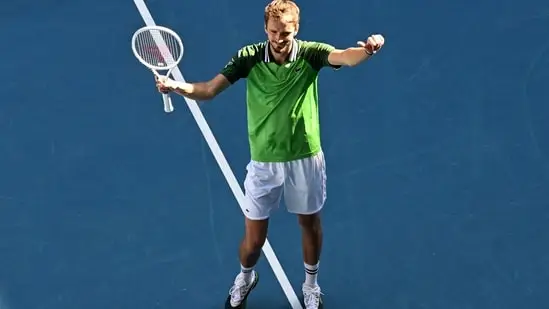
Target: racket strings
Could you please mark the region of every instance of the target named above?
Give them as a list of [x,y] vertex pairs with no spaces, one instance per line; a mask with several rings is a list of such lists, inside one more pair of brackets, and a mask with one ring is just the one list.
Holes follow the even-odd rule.
[[170,67],[176,64],[182,52],[179,40],[170,33],[156,29],[151,29],[140,33],[136,36],[135,43],[135,49],[141,58],[147,63],[152,66],[159,67]]

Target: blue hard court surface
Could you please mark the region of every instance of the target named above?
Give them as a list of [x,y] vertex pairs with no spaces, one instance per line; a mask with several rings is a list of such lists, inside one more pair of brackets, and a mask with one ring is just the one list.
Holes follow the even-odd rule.
[[[324,290],[327,308],[418,309],[548,309],[549,305],[549,127],[547,120],[549,112],[549,4],[545,1],[349,1],[339,2],[303,0],[301,38],[328,42],[340,47],[351,46],[372,32],[382,32],[388,41],[383,51],[364,66],[334,72],[326,69],[321,75],[321,113],[323,144],[328,163],[328,200],[324,214],[325,244],[319,280]],[[0,22],[3,32],[0,97],[0,309],[85,309],[220,308],[238,267],[237,247],[242,231],[242,214],[182,97],[176,100],[176,113],[165,115],[152,77],[132,56],[128,38],[144,23],[132,1],[20,0],[1,3]],[[193,1],[153,0],[146,2],[157,22],[174,28],[185,40],[186,51],[181,68],[187,80],[205,80],[216,74],[240,46],[263,39],[262,14],[265,2],[214,0]],[[239,83],[201,109],[241,184],[249,157],[246,135],[244,83]],[[282,209],[275,214],[269,237],[280,261],[298,293],[304,276],[296,220]],[[265,258],[258,268],[263,279],[250,300],[250,308],[290,308]]]

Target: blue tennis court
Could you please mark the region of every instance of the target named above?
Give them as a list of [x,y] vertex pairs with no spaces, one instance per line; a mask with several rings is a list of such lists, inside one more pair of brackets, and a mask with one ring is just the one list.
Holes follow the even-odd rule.
[[[549,126],[549,4],[545,1],[410,2],[405,0],[340,2],[299,0],[302,13],[300,39],[325,41],[344,49],[375,32],[386,36],[386,47],[367,64],[338,71],[324,70],[320,79],[323,146],[328,166],[328,199],[323,218],[325,239],[319,278],[327,309],[541,309],[549,307]],[[20,0],[1,3],[0,20],[4,35],[0,103],[0,309],[130,309],[221,308],[238,267],[237,248],[243,231],[241,210],[183,98],[175,98],[175,113],[165,114],[151,74],[132,56],[130,39],[133,32],[145,24],[133,1],[38,1]],[[180,68],[188,82],[208,79],[218,72],[240,46],[265,39],[263,28],[264,1],[196,1],[146,0],[155,21],[180,33],[186,47]],[[237,179],[241,185],[249,157],[246,130],[245,89],[242,81],[200,108]],[[298,295],[304,276],[298,221],[282,208],[272,218],[269,240],[287,276]],[[258,267],[262,279],[249,300],[248,308],[274,309],[291,308],[288,300],[264,257]]]

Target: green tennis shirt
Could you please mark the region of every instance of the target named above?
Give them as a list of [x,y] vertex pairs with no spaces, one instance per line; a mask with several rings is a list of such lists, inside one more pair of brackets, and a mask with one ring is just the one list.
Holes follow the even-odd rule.
[[241,79],[246,79],[246,93],[249,143],[252,160],[263,162],[285,162],[300,159],[314,155],[321,150],[320,129],[319,125],[318,74],[323,67],[331,66],[328,61],[328,55],[335,47],[324,43],[295,40],[288,62],[280,65],[271,60],[268,41],[242,47],[227,64],[220,73],[224,75],[232,84]]

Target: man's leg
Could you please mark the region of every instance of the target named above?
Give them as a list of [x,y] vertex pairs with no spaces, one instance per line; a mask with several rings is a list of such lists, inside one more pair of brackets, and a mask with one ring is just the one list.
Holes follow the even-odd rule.
[[244,279],[249,283],[252,281],[253,270],[257,263],[261,254],[261,249],[265,242],[268,228],[268,219],[258,220],[252,220],[248,218],[245,218],[245,232],[239,248],[239,255],[241,266],[241,273]]
[[229,291],[225,306],[227,308],[241,308],[242,305],[246,300],[249,294],[255,287],[259,278],[257,273],[254,269],[260,257],[262,247],[265,242],[268,228],[268,219],[253,220],[246,217],[245,220],[245,232],[239,248],[240,272],[235,279],[233,285]]
[[323,241],[323,237],[320,213],[324,205],[326,197],[326,178],[324,157],[322,151],[313,157],[294,161],[286,163],[286,172],[285,195],[286,203],[289,212],[297,214],[302,234],[302,243],[305,274],[305,280],[303,284],[303,293],[305,309],[319,309],[323,307],[320,287],[317,281],[319,269],[319,264]]
[[305,273],[305,284],[314,287],[318,285],[317,279],[323,239],[320,213],[317,213],[309,215],[298,215],[300,225],[302,234],[302,244]]
[[317,279],[319,271],[320,258],[322,247],[322,241],[323,239],[320,212],[308,215],[298,214],[299,222],[302,234],[302,245],[305,273],[305,280],[302,286],[303,300],[305,309],[323,309],[323,301],[321,295],[321,290]]
[[277,208],[281,198],[283,187],[284,174],[282,169],[275,163],[261,163],[251,161],[247,168],[248,172],[244,184],[246,195],[246,203],[244,211],[245,217],[245,232],[239,248],[240,271],[236,277],[227,297],[225,308],[241,308],[251,290],[254,288],[258,281],[258,274],[254,269],[258,261],[261,254],[261,250],[266,240],[270,213],[272,209]]

